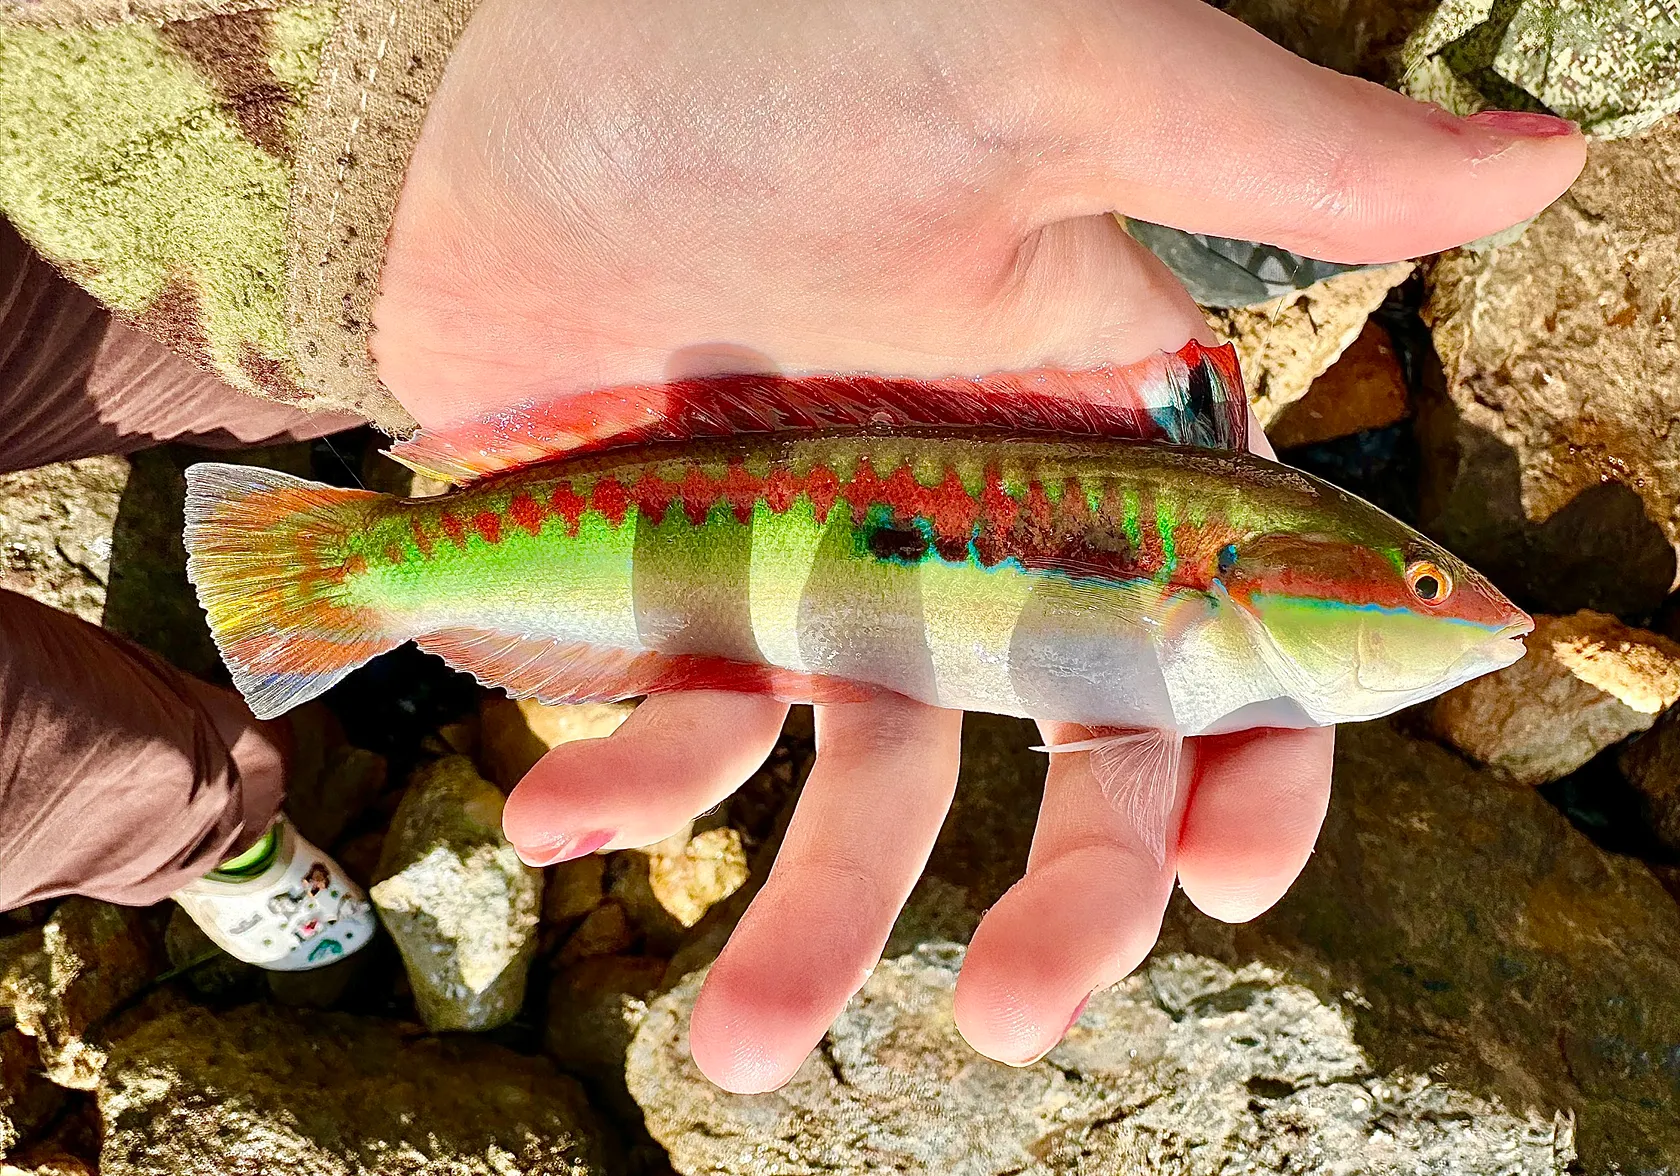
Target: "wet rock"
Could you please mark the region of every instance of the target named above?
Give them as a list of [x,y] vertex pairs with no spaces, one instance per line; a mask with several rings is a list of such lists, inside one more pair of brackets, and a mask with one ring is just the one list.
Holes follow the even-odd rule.
[[1157,955],[1141,974],[1095,995],[1065,1041],[1038,1064],[1017,1069],[981,1059],[961,1041],[950,1012],[962,947],[930,942],[879,967],[787,1087],[751,1098],[724,1094],[701,1078],[689,1055],[685,1026],[701,977],[697,973],[651,1004],[628,1052],[628,1085],[679,1172],[786,1173],[899,1170],[1001,1173],[1390,1171],[1560,1173],[1572,1157],[1567,1119],[1504,1110],[1487,1100],[1423,1078],[1374,1074],[1344,1012],[1264,965],[1233,968],[1190,955]]
[[64,1091],[49,1080],[42,1068],[35,1042],[16,1028],[0,1030],[0,1159],[8,1156],[56,1113],[64,1102]]
[[1339,729],[1335,788],[1325,829],[1302,877],[1277,907],[1251,924],[1230,927],[1200,915],[1179,895],[1168,910],[1161,950],[1196,952],[1238,968],[1257,963],[1280,970],[1345,1010],[1376,1073],[1420,1073],[1523,1114],[1573,1113],[1582,1172],[1664,1172],[1680,1154],[1680,1003],[1680,908],[1639,862],[1599,850],[1535,791],[1478,771],[1433,743],[1406,738],[1385,722]]
[[516,1014],[524,998],[527,972],[534,952],[542,893],[542,874],[521,862],[501,831],[502,794],[459,755],[437,761],[416,772],[390,825],[371,897],[383,922],[401,951],[421,1016],[432,1030],[482,1030],[503,1024]]
[[73,897],[61,903],[45,926],[0,946],[0,1007],[9,1006],[18,1029],[35,1039],[44,1068],[55,1084],[75,1089],[93,1089],[105,1062],[105,1051],[92,1036],[102,1021],[164,970],[163,949],[147,911]]
[[1649,732],[1631,743],[1620,755],[1619,764],[1625,777],[1642,796],[1648,825],[1662,843],[1672,849],[1680,851],[1680,706],[1670,709]]
[[1504,670],[1460,686],[1435,701],[1430,714],[1434,732],[1480,762],[1500,768],[1521,784],[1541,784],[1564,777],[1606,748],[1652,726],[1658,715],[1680,697],[1680,645],[1656,634],[1633,629],[1604,614],[1584,611],[1565,617],[1538,617],[1524,658]]
[[1409,399],[1404,375],[1386,330],[1369,320],[1360,334],[1326,372],[1314,380],[1305,396],[1283,408],[1267,428],[1267,437],[1278,450],[1319,443],[1394,424],[1409,414]]
[[1371,312],[1381,305],[1388,291],[1406,278],[1414,267],[1407,262],[1344,273],[1271,301],[1240,309],[1207,312],[1210,326],[1237,347],[1247,393],[1262,425],[1268,427],[1284,407],[1304,397],[1314,380],[1323,374],[1360,334]]
[[1680,302],[1680,207],[1672,179],[1680,170],[1680,119],[1672,119],[1636,139],[1591,144],[1584,174],[1516,243],[1481,253],[1462,250],[1443,255],[1430,270],[1425,317],[1432,327],[1445,385],[1418,405],[1418,434],[1424,461],[1423,528],[1464,554],[1529,607],[1557,614],[1589,607],[1633,619],[1655,612],[1675,584],[1680,532]]
[[116,1043],[98,1099],[106,1131],[100,1163],[101,1176],[212,1176],[255,1171],[337,1176],[593,1176],[610,1171],[612,1161],[599,1123],[575,1082],[557,1074],[549,1063],[467,1037],[429,1038],[387,1021],[329,1013],[298,1014],[256,1005],[221,1013],[180,1005],[155,1009]]
[[533,700],[511,700],[498,691],[485,696],[480,709],[481,745],[479,756],[488,776],[508,792],[548,750],[570,741],[604,737],[614,732],[634,708],[630,703],[598,703],[546,706]]
[[1591,135],[1610,138],[1636,134],[1680,109],[1680,11],[1671,5],[1637,0],[1607,0],[1586,4],[1539,0],[1445,0],[1399,51],[1406,91],[1462,114],[1492,106],[1516,109],[1543,108],[1576,121]]
[[14,591],[98,625],[104,612],[112,549],[111,539],[120,500],[129,475],[129,461],[119,457],[95,457],[14,473],[0,474],[0,588]]

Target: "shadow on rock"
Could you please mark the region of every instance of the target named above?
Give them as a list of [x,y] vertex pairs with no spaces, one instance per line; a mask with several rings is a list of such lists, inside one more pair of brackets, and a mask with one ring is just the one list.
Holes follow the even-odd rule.
[[1443,394],[1425,398],[1417,421],[1423,468],[1421,529],[1470,561],[1526,607],[1554,614],[1588,608],[1632,619],[1647,617],[1660,607],[1676,577],[1676,553],[1636,490],[1618,481],[1603,481],[1586,489],[1544,520],[1531,520],[1523,505],[1519,456],[1514,449],[1493,434],[1467,421]]

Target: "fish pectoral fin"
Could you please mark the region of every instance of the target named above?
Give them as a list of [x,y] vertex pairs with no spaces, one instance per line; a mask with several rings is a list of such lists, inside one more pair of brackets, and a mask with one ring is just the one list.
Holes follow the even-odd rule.
[[1091,773],[1104,797],[1127,819],[1158,866],[1164,865],[1169,834],[1175,832],[1181,806],[1180,766],[1182,761],[1183,737],[1176,731],[1157,729],[1105,730],[1088,739],[1065,744],[1035,746],[1032,750],[1054,754],[1089,752]]
[[882,688],[837,678],[808,674],[705,655],[667,654],[515,634],[490,629],[458,628],[438,631],[416,639],[416,645],[492,688],[501,689],[513,698],[533,698],[546,704],[612,701],[682,690],[717,690],[768,695],[787,702],[843,703],[879,697]]

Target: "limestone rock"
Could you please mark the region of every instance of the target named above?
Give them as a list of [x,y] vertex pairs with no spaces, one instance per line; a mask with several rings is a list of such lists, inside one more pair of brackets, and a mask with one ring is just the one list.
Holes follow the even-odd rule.
[[692,835],[687,831],[643,850],[631,850],[622,855],[611,889],[626,905],[629,916],[646,931],[656,934],[668,928],[678,932],[696,924],[707,910],[739,889],[748,877],[748,864],[739,831],[724,825]]
[[1649,732],[1633,742],[1621,753],[1619,761],[1623,774],[1642,796],[1649,826],[1663,843],[1673,849],[1680,850],[1680,707],[1672,707]]
[[1660,712],[1680,698],[1680,644],[1656,634],[1633,629],[1604,614],[1583,611],[1566,617],[1537,617],[1535,632],[1526,639],[1529,652],[1514,665],[1456,688],[1437,700],[1431,709],[1431,727],[1439,735],[1480,762],[1500,768],[1521,784],[1542,784],[1569,774],[1607,747],[1652,726]]
[[542,891],[542,873],[523,864],[501,831],[502,794],[479,776],[467,758],[453,755],[416,771],[393,819],[370,896],[403,957],[420,1014],[432,1030],[482,1030],[505,1023],[516,1014],[524,998],[527,971],[535,950]]
[[90,1036],[106,1017],[164,970],[164,957],[147,912],[73,896],[60,905],[45,926],[0,945],[0,1006],[10,1006],[18,1029],[34,1038],[47,1073],[56,1084],[75,1089],[93,1089],[105,1062],[105,1050]]
[[601,1126],[575,1081],[557,1074],[549,1063],[467,1037],[428,1038],[388,1021],[330,1013],[299,1014],[253,1004],[217,1014],[194,1006],[160,1004],[116,1042],[98,1101],[106,1127],[100,1164],[101,1176],[215,1176],[257,1172],[304,1176],[600,1176],[613,1168]]
[[94,457],[0,476],[0,588],[20,593],[97,625],[102,621],[110,572],[113,528],[129,473],[129,461],[119,457]]
[[1406,92],[1463,114],[1489,106],[1522,109],[1540,106],[1577,122],[1591,135],[1615,138],[1639,133],[1680,109],[1680,7],[1658,0],[1595,0],[1590,4],[1553,0],[1445,0],[1400,50]]
[[1341,727],[1329,817],[1304,875],[1277,907],[1252,923],[1233,927],[1201,916],[1179,894],[1168,912],[1161,948],[1209,955],[1235,968],[1257,963],[1283,971],[1327,1001],[1339,1002],[1356,1023],[1358,1040],[1378,1073],[1430,1074],[1454,1089],[1497,1100],[1514,1113],[1573,1113],[1582,1172],[1665,1172],[1680,1155],[1680,1090],[1670,1061],[1680,1040],[1680,909],[1642,864],[1598,849],[1535,791],[1480,772],[1435,744],[1406,738],[1386,722]]
[[1236,345],[1248,395],[1262,426],[1269,426],[1285,406],[1305,396],[1313,381],[1325,372],[1360,334],[1371,312],[1382,303],[1388,291],[1411,274],[1412,263],[1404,263],[1351,271],[1257,306],[1219,312],[1207,311],[1211,328]]
[[1446,387],[1419,405],[1418,432],[1424,462],[1423,529],[1464,554],[1521,601],[1553,613],[1591,608],[1631,618],[1655,612],[1676,582],[1676,549],[1680,547],[1680,207],[1673,178],[1680,173],[1680,119],[1671,119],[1634,140],[1590,144],[1586,169],[1567,194],[1537,218],[1521,241],[1481,253],[1462,250],[1445,255],[1432,267],[1426,313],[1441,360]]
[[34,1041],[15,1028],[0,1030],[0,1158],[4,1158],[56,1113],[63,1101],[63,1091],[49,1080],[43,1071]]
[[1333,440],[1396,423],[1409,414],[1409,397],[1404,375],[1386,330],[1368,320],[1359,336],[1325,372],[1313,381],[1305,396],[1283,407],[1267,428],[1267,437],[1278,450]]
[[685,1024],[702,976],[695,974],[651,1004],[627,1056],[628,1085],[679,1172],[757,1174],[899,1171],[979,1173],[1242,1172],[1337,1173],[1350,1170],[1561,1175],[1572,1156],[1567,1119],[1504,1110],[1488,1100],[1420,1077],[1376,1075],[1356,1042],[1348,1015],[1264,965],[1232,969],[1194,955],[1157,955],[1142,973],[1094,996],[1064,1042],[1037,1064],[1017,1069],[981,1059],[960,1039],[950,1011],[962,947],[935,941],[881,965],[842,1014],[822,1045],[781,1090],[752,1098],[724,1094],[701,1078],[688,1053]]
[[487,773],[504,791],[510,791],[543,754],[568,741],[605,737],[615,731],[634,708],[629,703],[596,703],[548,706],[532,700],[515,701],[496,691],[485,696],[480,709],[481,740],[480,757]]

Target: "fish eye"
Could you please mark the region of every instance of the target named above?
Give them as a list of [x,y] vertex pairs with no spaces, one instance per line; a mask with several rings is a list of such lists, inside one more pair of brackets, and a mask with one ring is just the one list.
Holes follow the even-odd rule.
[[902,564],[912,564],[921,562],[929,552],[931,544],[929,537],[916,527],[896,524],[881,524],[871,528],[865,539],[870,554],[876,558]]
[[1452,594],[1453,584],[1449,575],[1436,564],[1427,560],[1418,560],[1407,566],[1405,575],[1407,585],[1414,597],[1426,604],[1439,606]]

